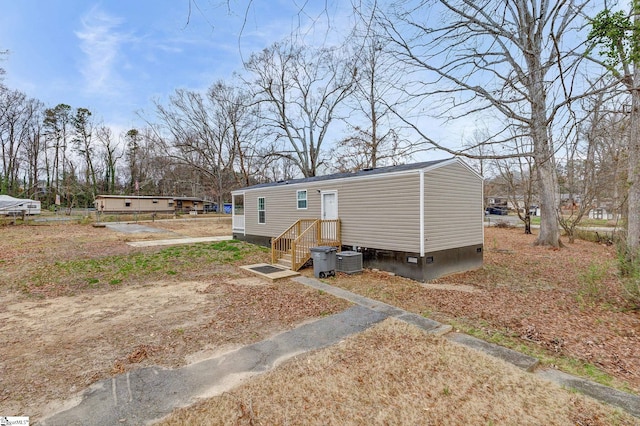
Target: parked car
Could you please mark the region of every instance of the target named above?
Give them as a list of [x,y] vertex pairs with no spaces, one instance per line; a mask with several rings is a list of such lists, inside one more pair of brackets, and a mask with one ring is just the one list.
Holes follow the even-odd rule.
[[503,207],[487,207],[485,211],[486,214],[493,215],[506,215],[509,213],[508,212],[507,208]]

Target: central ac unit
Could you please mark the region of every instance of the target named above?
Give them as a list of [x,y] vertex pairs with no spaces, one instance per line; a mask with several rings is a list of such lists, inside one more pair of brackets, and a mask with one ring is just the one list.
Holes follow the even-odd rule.
[[343,251],[336,254],[336,271],[351,274],[362,272],[363,269],[362,264],[362,253],[353,251]]

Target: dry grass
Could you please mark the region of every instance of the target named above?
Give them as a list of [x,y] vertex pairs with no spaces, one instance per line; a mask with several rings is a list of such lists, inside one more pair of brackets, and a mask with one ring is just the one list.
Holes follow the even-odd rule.
[[[173,368],[212,356],[217,352],[256,342],[294,327],[304,321],[341,311],[348,306],[347,302],[290,281],[274,283],[258,279],[236,267],[240,262],[257,263],[265,261],[268,253],[255,247],[240,243],[218,243],[139,249],[127,245],[124,241],[132,236],[86,225],[65,223],[37,226],[8,226],[0,229],[0,307],[0,332],[2,343],[0,363],[0,414],[27,415],[35,422],[49,410],[45,407],[50,403],[71,397],[97,381],[124,372],[151,365]],[[208,220],[144,223],[157,227],[162,226],[185,235],[208,236],[215,231],[230,234],[230,225]],[[132,266],[129,275],[115,285],[87,265],[104,266],[106,275],[115,267]],[[147,271],[158,265],[169,268],[174,274]],[[166,238],[166,234],[153,233],[151,237]],[[215,262],[218,255],[226,261]],[[172,254],[164,260],[163,254]]]
[[[350,276],[342,274],[325,282],[458,327],[481,338],[531,353],[542,358],[546,365],[558,365],[570,373],[582,375],[605,384],[640,393],[640,311],[630,310],[616,272],[615,247],[579,240],[560,250],[533,246],[536,235],[525,235],[521,229],[505,229],[487,228],[485,234],[484,267],[479,270],[447,276],[431,282],[432,286],[425,286],[415,281],[367,269],[363,274]],[[469,285],[478,291],[468,293]]]
[[514,367],[438,337],[424,334],[421,330],[397,320],[390,319],[333,347],[294,359],[277,369],[220,396],[209,399],[188,408],[178,410],[160,424],[167,425],[232,425],[311,424],[334,425],[391,424],[447,424],[466,425],[475,424],[634,425],[637,419],[600,404],[586,397],[568,392],[521,371]]
[[157,221],[151,224],[155,227],[163,229],[187,237],[219,236],[222,235],[231,235],[231,218],[227,216],[215,216],[206,216],[195,219],[172,220],[166,221]]

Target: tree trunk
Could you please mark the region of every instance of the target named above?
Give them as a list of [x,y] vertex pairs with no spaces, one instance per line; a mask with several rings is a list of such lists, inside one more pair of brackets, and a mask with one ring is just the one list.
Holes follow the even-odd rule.
[[634,72],[634,86],[631,91],[632,105],[630,133],[629,136],[629,157],[628,180],[629,187],[628,191],[627,238],[627,245],[631,255],[636,256],[640,245],[640,87],[640,66],[636,66]]
[[559,228],[557,222],[558,207],[559,203],[557,189],[556,171],[552,159],[548,158],[544,159],[536,159],[538,179],[540,187],[540,210],[541,222],[539,235],[534,245],[547,245],[555,247],[561,247]]
[[529,92],[531,97],[531,136],[534,147],[534,156],[539,186],[540,207],[541,217],[540,232],[534,244],[556,247],[561,247],[560,234],[557,217],[559,205],[558,185],[554,157],[554,151],[548,133],[548,129],[546,105],[546,93],[544,85],[544,75],[538,75],[540,68],[537,56],[529,57],[529,69],[533,70]]
[[[524,224],[525,228],[525,234],[529,235],[532,234],[531,227],[531,218],[529,212],[525,212]],[[528,208],[528,206],[525,206],[525,208]]]

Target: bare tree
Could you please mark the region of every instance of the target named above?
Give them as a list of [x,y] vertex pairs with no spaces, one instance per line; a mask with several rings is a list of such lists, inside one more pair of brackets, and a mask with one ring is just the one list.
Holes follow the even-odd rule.
[[531,212],[534,207],[534,202],[536,178],[535,165],[532,157],[526,153],[531,152],[531,141],[527,138],[515,138],[511,143],[515,152],[523,153],[523,155],[514,158],[494,160],[496,167],[506,187],[506,195],[508,200],[514,208],[519,218],[524,224],[524,230],[525,234],[531,234]]
[[21,167],[20,163],[23,146],[27,142],[30,123],[34,113],[31,102],[23,92],[5,89],[7,90],[0,89],[0,146],[2,157],[2,168],[0,178],[0,192],[16,194],[19,190],[20,185],[19,174]]
[[222,135],[227,139],[226,143],[230,159],[228,167],[235,166],[236,183],[240,186],[248,186],[252,184],[252,177],[262,166],[257,162],[261,157],[256,153],[259,151],[261,138],[259,114],[259,105],[253,101],[251,93],[240,86],[218,81],[208,90],[208,97],[212,106],[217,109],[220,116],[218,121],[229,123],[226,127],[227,132]]
[[94,164],[95,155],[93,142],[94,130],[94,124],[91,118],[91,112],[85,108],[77,108],[75,115],[71,117],[71,122],[74,128],[75,132],[72,142],[77,152],[84,159],[85,179],[85,183],[90,190],[91,197],[97,196],[97,179]]
[[[233,126],[228,116],[218,103],[218,92],[215,85],[206,96],[196,92],[184,90],[177,90],[167,106],[156,103],[156,114],[160,122],[160,128],[156,129],[156,134],[167,148],[170,157],[175,161],[201,173],[211,182],[211,188],[221,206],[224,197],[228,190],[235,145],[233,134]],[[220,85],[217,89],[223,90]]]
[[352,91],[356,70],[349,59],[340,56],[337,48],[313,49],[294,45],[290,42],[277,43],[257,54],[252,55],[244,67],[256,78],[251,82],[256,88],[256,97],[262,102],[261,115],[273,141],[283,142],[282,147],[270,155],[285,157],[293,161],[305,177],[315,176],[325,161],[323,150],[325,140],[332,123],[337,117],[337,108]]
[[116,190],[117,176],[117,163],[124,155],[124,151],[121,150],[114,138],[112,130],[107,126],[102,125],[97,127],[96,132],[96,138],[100,145],[101,157],[101,161],[104,175],[103,176],[102,190],[108,194],[114,194]]
[[[47,161],[47,167],[48,185],[52,184],[55,189],[55,194],[60,195],[63,189],[62,182],[66,177],[67,167],[68,163],[67,154],[68,140],[71,134],[70,129],[70,115],[71,107],[66,104],[58,104],[56,107],[45,110],[44,126],[47,143],[47,148],[53,149],[53,157],[52,162]],[[67,194],[62,193],[64,198]],[[48,181],[50,177],[53,181]]]
[[382,30],[376,20],[377,5],[375,1],[370,8],[361,7],[356,9],[358,20],[351,37],[352,51],[356,61],[357,75],[355,80],[353,93],[347,98],[345,108],[350,111],[346,120],[348,136],[339,141],[332,155],[336,165],[333,167],[339,171],[349,171],[388,165],[395,165],[406,161],[415,153],[424,148],[424,143],[413,143],[402,135],[402,123],[393,116],[392,108],[399,95],[400,75],[397,71],[397,64],[395,60],[384,47],[385,41],[380,34]]
[[[547,0],[424,0],[411,7],[403,3],[388,16],[381,18],[396,56],[414,77],[413,83],[407,86],[407,94],[420,108],[421,117],[427,111],[453,121],[476,114],[503,118],[507,126],[517,128],[519,133],[515,133],[506,128],[496,128],[489,140],[500,144],[514,137],[528,137],[532,142],[532,152],[525,154],[533,156],[540,190],[541,229],[535,244],[560,246],[557,217],[559,204],[558,185],[554,159],[553,125],[559,114],[569,106],[575,97],[570,79],[575,75],[580,56],[576,50],[580,39],[571,34],[587,2],[570,0],[558,2]],[[440,149],[456,154],[470,155],[465,151],[453,148],[431,138],[424,122],[402,114],[402,118],[425,140]],[[501,152],[499,156],[505,158],[521,154]],[[425,79],[423,84],[417,81],[420,75]],[[437,11],[444,11],[439,17]]]
[[565,205],[561,207],[562,213],[559,217],[559,222],[569,239],[570,244],[574,242],[576,228],[584,217],[588,214],[598,193],[598,181],[597,176],[599,168],[595,157],[597,146],[600,140],[598,133],[602,119],[603,92],[601,92],[585,110],[591,111],[589,115],[590,120],[586,123],[587,129],[583,131],[578,130],[565,145],[566,150],[565,167],[565,174],[561,188],[565,189],[567,196]]
[[628,215],[626,207],[628,183],[627,175],[628,171],[628,145],[630,122],[629,114],[624,112],[624,103],[618,102],[613,102],[609,104],[608,110],[603,111],[600,119],[593,122],[594,127],[590,131],[595,142],[595,161],[598,166],[598,170],[596,176],[597,186],[596,201],[603,203],[616,218]]
[[41,156],[46,156],[44,150],[45,146],[43,142],[42,131],[43,133],[42,124],[44,107],[43,103],[35,99],[30,99],[28,107],[30,111],[29,115],[31,116],[26,133],[26,142],[24,148],[24,153],[26,165],[26,171],[28,178],[26,191],[28,196],[37,199],[41,198],[38,190],[40,182]]
[[603,48],[602,54],[606,57],[603,64],[610,73],[623,85],[630,95],[631,99],[630,122],[628,152],[628,194],[627,235],[626,242],[628,250],[627,256],[636,261],[640,258],[640,191],[640,2],[633,0],[628,13],[621,10],[616,11],[606,8],[592,20],[592,30],[588,37]]

